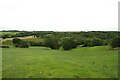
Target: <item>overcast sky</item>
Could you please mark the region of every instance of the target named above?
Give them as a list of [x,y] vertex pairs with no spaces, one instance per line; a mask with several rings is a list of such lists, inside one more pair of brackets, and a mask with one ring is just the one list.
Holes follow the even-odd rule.
[[0,0],[0,30],[26,30],[48,31],[117,31],[118,29],[118,1],[120,0]]

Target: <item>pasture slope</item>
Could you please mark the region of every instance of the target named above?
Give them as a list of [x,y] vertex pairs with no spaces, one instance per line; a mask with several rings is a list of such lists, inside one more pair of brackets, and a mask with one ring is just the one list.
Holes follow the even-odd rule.
[[108,46],[99,46],[95,47],[78,47],[78,48],[67,51],[61,50],[63,49],[57,50],[52,50],[48,48],[43,47],[39,47],[21,48],[16,48],[12,47],[10,48],[2,49],[3,53],[2,55],[3,61],[3,78],[117,78],[118,76],[118,50],[110,50],[109,51]]

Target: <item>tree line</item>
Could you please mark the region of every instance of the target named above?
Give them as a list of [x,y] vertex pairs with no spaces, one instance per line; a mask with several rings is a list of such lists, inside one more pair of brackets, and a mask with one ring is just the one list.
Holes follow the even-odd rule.
[[[43,38],[43,41],[41,42],[27,41],[21,40],[17,38],[15,38],[13,39],[13,43],[14,43],[16,47],[20,47],[27,48],[31,45],[32,46],[41,46],[48,47],[52,49],[59,49],[61,47],[65,50],[67,50],[75,48],[79,45],[81,45],[83,47],[89,47],[98,46],[109,45],[113,48],[120,47],[120,37],[118,36],[120,33],[118,32],[114,32],[110,31],[106,32],[98,31],[94,32],[96,31],[86,32],[54,32],[50,31],[46,32],[42,31],[44,32],[39,32],[39,31],[37,32],[29,32],[33,35],[34,33],[34,36]],[[24,33],[23,31],[22,33],[26,34],[25,33],[29,34],[26,32]],[[18,41],[16,44],[15,42],[17,41],[18,39]],[[15,39],[16,41],[14,41]],[[23,44],[25,45],[22,45]]]

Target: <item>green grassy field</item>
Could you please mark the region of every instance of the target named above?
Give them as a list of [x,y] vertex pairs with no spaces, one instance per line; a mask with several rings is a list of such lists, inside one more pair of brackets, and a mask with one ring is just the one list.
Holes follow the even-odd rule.
[[3,61],[3,70],[2,72],[3,78],[117,78],[118,76],[118,50],[109,50],[107,46],[102,46],[100,47],[86,47],[88,48],[82,47],[78,47],[78,48],[67,51],[62,50],[52,50],[48,48],[42,47],[31,47],[27,49],[28,48],[14,48],[14,47],[3,49],[2,55]]

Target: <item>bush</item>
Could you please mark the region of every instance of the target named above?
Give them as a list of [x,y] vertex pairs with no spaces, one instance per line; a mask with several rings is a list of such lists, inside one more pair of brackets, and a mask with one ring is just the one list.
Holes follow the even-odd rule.
[[11,48],[8,46],[0,46],[0,48]]
[[13,44],[20,44],[22,40],[18,38],[14,38],[13,40]]
[[91,47],[92,45],[92,40],[90,39],[86,39],[82,47]]
[[98,38],[95,38],[91,39],[86,39],[83,45],[83,47],[89,47],[98,46],[102,46],[104,43],[104,41]]
[[114,37],[111,42],[112,49],[113,48],[120,47],[120,37]]
[[83,38],[81,38],[77,40],[77,45],[83,45],[85,43],[85,39]]
[[24,48],[29,48],[30,44],[26,41],[24,41],[18,38],[14,38],[13,41],[13,45],[14,43],[15,47]]
[[104,40],[103,45],[109,45],[109,41],[108,40]]
[[56,36],[50,35],[46,35],[44,39],[44,46],[47,47],[51,48],[52,49],[59,49],[60,46],[58,40],[59,42],[58,38],[54,37]]
[[104,41],[98,38],[93,38],[92,41],[92,46],[102,46],[104,42],[102,42]]
[[11,38],[11,35],[9,34],[6,34],[2,35],[2,37],[3,39],[7,38]]
[[26,41],[22,41],[20,45],[17,47],[24,48],[29,48],[30,44],[27,42]]
[[29,42],[31,46],[44,46],[43,42],[35,42],[31,41]]
[[77,41],[70,37],[63,37],[60,42],[60,43],[64,50],[68,50],[74,48],[78,47],[77,46]]
[[13,44],[16,46],[14,47],[19,47],[21,45],[17,43]]

